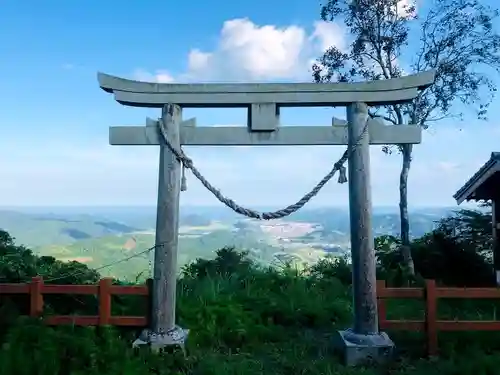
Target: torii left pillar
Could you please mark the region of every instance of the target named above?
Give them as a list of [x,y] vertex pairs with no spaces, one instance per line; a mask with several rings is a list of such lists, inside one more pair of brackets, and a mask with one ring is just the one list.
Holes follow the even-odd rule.
[[[143,331],[138,339],[134,341],[133,346],[149,344],[155,352],[167,346],[179,345],[185,354],[184,343],[190,331],[181,328],[175,324],[176,304],[176,290],[179,214],[179,210],[181,175],[181,163],[163,141],[160,148],[157,211],[154,260],[154,285],[153,290],[150,328]],[[180,126],[182,119],[182,110],[180,106],[172,104],[166,104],[162,110],[162,119],[167,136],[173,147],[180,150]]]

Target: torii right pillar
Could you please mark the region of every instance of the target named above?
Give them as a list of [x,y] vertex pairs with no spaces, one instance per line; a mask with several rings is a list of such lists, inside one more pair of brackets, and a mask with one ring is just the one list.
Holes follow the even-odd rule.
[[337,344],[343,351],[346,365],[356,365],[366,361],[382,362],[392,358],[395,345],[386,333],[379,331],[378,325],[376,279],[376,264],[372,223],[372,206],[370,176],[369,133],[366,129],[368,118],[368,106],[364,103],[357,102],[347,106],[348,138],[348,145],[350,152],[348,164],[349,200],[353,293],[354,320],[352,329],[339,331]]

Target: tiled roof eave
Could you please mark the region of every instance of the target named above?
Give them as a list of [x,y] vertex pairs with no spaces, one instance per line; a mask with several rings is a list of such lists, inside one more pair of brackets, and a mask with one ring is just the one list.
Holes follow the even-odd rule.
[[471,196],[484,181],[479,185],[477,185],[480,181],[483,176],[493,168],[498,169],[500,166],[500,152],[493,152],[489,160],[468,180],[453,196],[456,201],[459,204],[465,200],[477,200]]

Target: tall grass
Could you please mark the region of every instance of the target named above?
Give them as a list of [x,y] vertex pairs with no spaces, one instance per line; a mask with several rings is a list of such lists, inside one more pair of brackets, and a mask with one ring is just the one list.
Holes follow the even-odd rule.
[[[239,258],[229,264],[219,257],[210,263],[199,263],[187,268],[178,288],[178,324],[191,329],[187,344],[188,355],[186,359],[179,350],[165,355],[155,355],[146,350],[134,351],[131,347],[135,332],[111,328],[47,327],[37,320],[18,318],[2,337],[3,344],[0,354],[0,375],[95,375],[198,374],[203,375],[290,374],[341,374],[345,375],[376,374],[452,375],[459,374],[498,374],[500,370],[500,336],[492,333],[447,335],[441,345],[443,352],[439,360],[421,359],[424,343],[422,336],[399,333],[391,334],[401,351],[400,359],[387,367],[347,368],[342,365],[332,346],[332,336],[336,330],[349,326],[352,313],[350,286],[345,278],[339,277],[344,271],[335,263],[323,263],[320,269],[299,271],[286,267],[280,270],[259,268]],[[411,303],[389,306],[391,315],[396,316],[418,308]],[[139,302],[125,299],[121,301],[122,314],[138,306],[126,305]]]

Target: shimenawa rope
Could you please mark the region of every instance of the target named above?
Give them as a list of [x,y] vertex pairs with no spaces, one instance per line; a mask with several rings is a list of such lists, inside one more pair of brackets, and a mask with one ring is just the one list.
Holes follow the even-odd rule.
[[261,212],[243,207],[224,195],[207,180],[194,165],[193,161],[184,152],[181,148],[178,150],[172,145],[167,136],[163,119],[159,118],[158,122],[160,132],[167,146],[176,157],[182,164],[181,191],[187,190],[185,172],[185,168],[190,169],[195,177],[222,203],[237,213],[247,217],[262,220],[279,219],[288,216],[301,208],[319,193],[319,192],[334,175],[339,170],[338,184],[347,182],[345,163],[355,150],[367,132],[368,128],[368,120],[366,123],[361,134],[352,147],[348,147],[340,159],[336,162],[331,170],[314,188],[295,203],[284,208],[273,212]]

